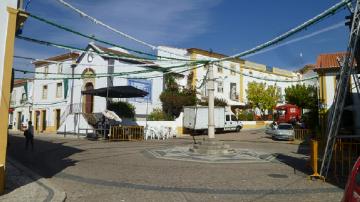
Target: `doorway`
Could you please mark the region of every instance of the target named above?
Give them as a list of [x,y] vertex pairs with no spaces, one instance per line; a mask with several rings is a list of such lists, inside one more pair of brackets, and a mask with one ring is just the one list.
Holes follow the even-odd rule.
[[47,124],[46,123],[46,110],[42,110],[42,132],[46,131]]
[[22,112],[17,112],[17,129],[19,130],[23,129],[21,128],[22,124]]
[[56,109],[55,113],[56,113],[55,117],[56,121],[56,129],[57,131],[60,126],[61,109],[60,111],[60,109]]
[[39,131],[40,127],[39,129],[40,115],[40,111],[35,111],[35,130],[38,131]]
[[[85,95],[85,113],[91,113],[93,112],[93,108],[94,96],[92,95]],[[90,83],[86,83],[85,88],[85,90],[93,90],[94,88],[93,84],[89,82]]]

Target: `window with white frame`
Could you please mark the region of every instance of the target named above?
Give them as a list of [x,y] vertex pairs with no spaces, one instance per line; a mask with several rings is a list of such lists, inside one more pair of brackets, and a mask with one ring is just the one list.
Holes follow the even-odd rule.
[[46,66],[44,68],[44,76],[47,77],[49,72],[49,68],[50,67]]
[[42,92],[42,99],[47,99],[48,91],[48,86],[47,85],[43,85]]
[[223,81],[218,81],[217,84],[217,92],[219,93],[223,93]]
[[58,63],[57,66],[57,73],[62,73],[63,69],[63,63]]
[[223,65],[221,62],[219,66],[217,66],[217,72],[219,73],[223,73],[223,70],[222,65]]
[[56,98],[61,98],[62,97],[62,93],[63,89],[62,83],[57,83],[56,86]]

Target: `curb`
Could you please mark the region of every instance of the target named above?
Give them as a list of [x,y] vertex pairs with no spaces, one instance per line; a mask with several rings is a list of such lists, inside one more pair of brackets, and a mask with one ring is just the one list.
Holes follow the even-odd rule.
[[53,184],[48,180],[43,177],[40,176],[16,160],[10,157],[7,157],[8,164],[9,163],[13,164],[11,165],[25,173],[29,178],[36,180],[39,186],[41,186],[46,189],[49,193],[49,194],[45,200],[44,201],[64,202],[65,201],[67,197],[65,192],[61,190],[60,190]]

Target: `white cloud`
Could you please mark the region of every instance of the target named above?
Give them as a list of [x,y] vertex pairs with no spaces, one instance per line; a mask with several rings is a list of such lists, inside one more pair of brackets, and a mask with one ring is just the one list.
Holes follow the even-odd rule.
[[[68,2],[81,10],[121,31],[154,45],[177,45],[201,34],[207,31],[211,21],[210,9],[217,5],[222,0],[205,1],[207,0],[182,0],[178,1],[174,0],[114,0],[92,1],[68,0]],[[137,43],[124,38],[81,17],[73,11],[59,3],[57,0],[51,1],[33,1],[30,7],[30,12],[39,16],[49,19],[58,23],[90,35],[93,34],[98,38],[118,44],[136,49],[147,49]],[[52,27],[36,20],[29,18],[25,25],[24,35],[53,42],[66,44],[84,48],[90,40]],[[38,56],[44,54],[44,58],[55,51],[50,48],[34,45],[32,52],[27,51],[29,46],[19,41],[16,46],[16,53],[22,53],[26,52],[31,55]]]

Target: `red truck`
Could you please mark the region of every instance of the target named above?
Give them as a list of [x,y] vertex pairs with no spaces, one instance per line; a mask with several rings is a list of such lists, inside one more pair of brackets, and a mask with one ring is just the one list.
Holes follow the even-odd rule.
[[298,106],[290,104],[286,104],[284,105],[278,106],[274,109],[276,109],[276,113],[275,118],[276,122],[281,123],[293,123],[299,121],[300,121],[301,115],[301,110]]
[[342,200],[342,202],[359,202],[360,200],[360,157],[359,157],[353,167],[352,171],[349,175],[349,176]]

